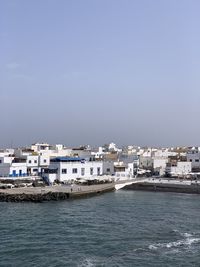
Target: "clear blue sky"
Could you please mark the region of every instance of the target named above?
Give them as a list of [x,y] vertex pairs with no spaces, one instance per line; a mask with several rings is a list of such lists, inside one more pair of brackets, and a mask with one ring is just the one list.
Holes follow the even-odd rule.
[[12,142],[14,146],[29,144],[38,141],[46,141],[52,143],[63,143],[69,145],[89,144],[98,145],[113,141],[121,145],[130,144],[163,146],[172,145],[200,145],[200,1],[196,0],[89,0],[28,0],[0,0],[0,146],[9,146]]

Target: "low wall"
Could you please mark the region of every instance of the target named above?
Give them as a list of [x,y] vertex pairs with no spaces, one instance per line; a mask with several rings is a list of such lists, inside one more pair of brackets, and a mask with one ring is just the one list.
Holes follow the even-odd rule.
[[186,185],[182,184],[178,184],[160,183],[156,183],[138,182],[124,187],[125,190],[134,190],[153,191],[168,192],[187,193],[196,194],[200,194],[200,185],[196,184]]
[[[30,192],[30,189],[23,188],[19,194],[19,190],[13,189],[5,190],[5,192],[4,193],[2,189],[0,192],[0,202],[35,202],[54,201],[72,199],[89,197],[108,192],[114,191],[115,189],[114,185],[112,184],[108,186],[97,186],[99,187],[93,186],[89,187],[85,190],[84,186],[82,186],[80,191],[69,191],[63,190],[62,186],[60,191],[54,191],[53,188],[45,188],[47,189],[41,188],[36,188],[37,192]],[[46,193],[45,190],[49,190]],[[37,193],[40,191],[41,193]]]

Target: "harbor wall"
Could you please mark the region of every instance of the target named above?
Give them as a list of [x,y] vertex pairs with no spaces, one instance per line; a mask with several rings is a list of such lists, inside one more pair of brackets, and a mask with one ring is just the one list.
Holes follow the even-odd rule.
[[[116,189],[115,188],[114,184],[109,184],[111,185],[99,187],[101,186],[91,186],[91,189],[84,190],[84,187],[82,187],[81,191],[68,192],[63,190],[58,191],[54,191],[53,189],[47,192],[41,193],[35,192],[30,193],[29,191],[26,191],[26,188],[21,189],[20,193],[16,191],[16,189],[5,190],[7,191],[5,192],[0,191],[0,202],[38,202],[51,201],[66,200],[80,198],[85,198],[90,197],[108,192],[114,191]],[[43,188],[41,191],[42,192]]]
[[126,190],[139,190],[148,191],[152,191],[157,192],[155,191],[164,192],[170,192],[185,193],[196,194],[200,194],[200,185],[198,184],[190,184],[192,185],[184,184],[176,184],[170,183],[172,184],[166,183],[157,183],[137,182],[139,183],[134,183],[130,185],[125,186],[123,189]]

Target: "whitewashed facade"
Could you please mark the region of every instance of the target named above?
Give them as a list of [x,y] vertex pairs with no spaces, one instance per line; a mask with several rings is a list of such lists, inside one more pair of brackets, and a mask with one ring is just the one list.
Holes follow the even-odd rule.
[[192,166],[191,162],[185,162],[179,161],[175,164],[177,165],[173,165],[169,163],[168,162],[166,169],[166,174],[172,176],[179,176],[183,175],[183,176],[190,173],[192,170]]
[[191,162],[192,168],[192,170],[195,170],[193,171],[198,170],[199,172],[200,168],[200,153],[199,149],[193,149],[187,152],[187,161]]
[[56,180],[58,180],[62,182],[65,181],[69,180],[73,180],[77,178],[88,178],[92,177],[101,176],[103,175],[105,170],[107,175],[112,175],[113,170],[112,165],[113,167],[113,163],[108,163],[101,161],[86,161],[85,159],[77,158],[72,158],[65,157],[61,158],[56,158],[51,160],[50,163],[49,168],[44,171],[42,175],[43,177],[48,179],[51,183]]
[[166,165],[168,161],[168,158],[154,158],[153,161],[153,169],[154,173],[159,175],[162,176],[165,174]]
[[1,157],[0,160],[0,177],[19,177],[26,176],[27,174],[27,166],[25,161],[21,161],[17,162],[13,157]]

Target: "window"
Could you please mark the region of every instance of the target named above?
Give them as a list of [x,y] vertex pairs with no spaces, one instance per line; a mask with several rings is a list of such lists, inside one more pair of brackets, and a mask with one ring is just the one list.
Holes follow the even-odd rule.
[[76,174],[78,172],[77,168],[73,168],[72,171],[73,174]]
[[48,160],[44,159],[44,163],[48,162],[46,161]]
[[34,163],[37,163],[37,160],[34,160]]
[[62,169],[62,174],[67,174],[67,169]]
[[37,169],[33,169],[33,172],[37,172],[39,170]]
[[31,163],[33,161],[29,160],[28,163]]
[[195,162],[199,162],[199,159],[195,159]]
[[190,162],[192,162],[192,159],[190,159]]
[[0,160],[0,165],[2,162],[2,160]]
[[100,170],[101,170],[99,166],[97,169],[97,175],[100,175]]
[[110,172],[110,168],[107,168],[106,172]]
[[85,168],[81,168],[81,176],[84,176],[85,174]]
[[90,175],[93,175],[93,168],[90,168]]

